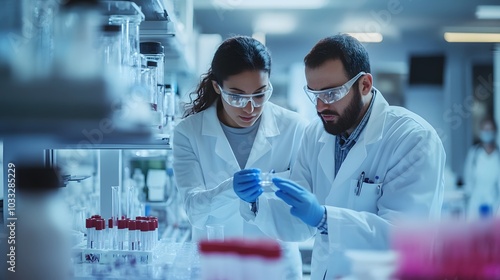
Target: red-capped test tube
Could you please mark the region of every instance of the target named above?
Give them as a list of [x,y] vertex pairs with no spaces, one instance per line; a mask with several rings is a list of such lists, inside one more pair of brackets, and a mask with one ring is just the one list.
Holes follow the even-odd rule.
[[104,234],[105,222],[103,219],[96,219],[95,222],[95,245],[96,243],[95,249],[103,249]]
[[118,250],[124,250],[125,248],[126,235],[128,230],[127,225],[127,220],[118,220],[118,224],[117,237]]
[[142,220],[141,222],[141,226],[140,245],[141,246],[140,249],[141,251],[145,251],[150,250],[149,248],[150,244],[149,235],[149,222],[144,220]]
[[135,251],[138,250],[138,246],[137,229],[136,231],[137,226],[137,222],[134,220],[129,220],[128,223],[128,232],[129,246],[129,250]]
[[94,220],[90,218],[87,218],[86,221],[87,240],[87,248],[89,249],[93,248],[94,234]]
[[152,247],[153,249],[156,245],[158,241],[158,218],[156,217],[151,216],[150,218],[149,216],[150,223],[151,221],[154,226],[152,234]]
[[114,250],[118,249],[117,248],[116,231],[117,229],[118,228],[113,226],[114,222],[112,217],[108,221],[108,233],[107,238],[109,242],[109,247]]

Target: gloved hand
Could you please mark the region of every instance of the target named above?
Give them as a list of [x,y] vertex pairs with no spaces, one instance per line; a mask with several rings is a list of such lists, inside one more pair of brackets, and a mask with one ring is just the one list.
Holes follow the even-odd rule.
[[263,190],[260,184],[261,181],[260,176],[261,171],[258,169],[245,169],[235,173],[233,177],[233,187],[236,194],[243,200],[249,203],[256,202],[257,198],[262,194]]
[[272,179],[274,184],[280,189],[274,194],[293,207],[290,209],[291,214],[299,218],[307,224],[313,227],[317,227],[323,217],[325,210],[324,206],[320,205],[315,195],[305,189],[297,184],[291,181],[276,177]]

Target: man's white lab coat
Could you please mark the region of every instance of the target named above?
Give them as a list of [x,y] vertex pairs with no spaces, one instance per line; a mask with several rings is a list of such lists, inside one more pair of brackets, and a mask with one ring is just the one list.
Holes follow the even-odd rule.
[[[439,218],[441,210],[444,186],[445,152],[441,141],[435,130],[422,118],[404,108],[389,106],[381,93],[377,92],[370,117],[366,126],[356,143],[349,152],[336,177],[334,173],[335,160],[335,136],[328,134],[319,119],[306,129],[296,164],[292,168],[291,179],[314,193],[321,204],[326,206],[327,212],[328,234],[321,234],[289,214],[283,217],[276,208],[290,208],[284,202],[280,204],[276,202],[279,198],[260,197],[258,215],[253,217],[245,207],[239,207],[243,217],[257,225],[264,231],[283,240],[302,240],[316,233],[312,258],[311,279],[334,279],[338,276],[344,276],[350,273],[349,263],[344,254],[345,250],[355,249],[382,250],[390,248],[390,235],[391,225],[401,222],[406,222],[414,218]],[[363,183],[359,196],[354,193],[362,171],[373,183]],[[379,176],[378,185],[375,181],[375,176]]]

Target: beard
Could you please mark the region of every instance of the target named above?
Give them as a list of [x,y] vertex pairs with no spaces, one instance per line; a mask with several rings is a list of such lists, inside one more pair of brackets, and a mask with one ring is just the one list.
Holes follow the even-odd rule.
[[[342,117],[337,111],[326,110],[321,112],[317,112],[321,119],[325,128],[326,132],[332,135],[339,135],[344,132],[351,128],[356,124],[362,110],[363,104],[361,98],[361,94],[358,87],[354,87],[353,97],[351,101],[346,108]],[[338,120],[335,122],[329,121],[325,121],[321,116],[321,114],[326,114],[338,116]]]

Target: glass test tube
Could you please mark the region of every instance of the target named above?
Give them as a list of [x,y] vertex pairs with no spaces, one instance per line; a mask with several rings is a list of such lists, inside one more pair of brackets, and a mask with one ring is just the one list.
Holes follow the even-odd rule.
[[92,244],[94,238],[93,235],[94,231],[93,230],[93,221],[91,218],[87,218],[86,221],[86,225],[87,243],[87,248],[90,249],[93,247]]
[[140,242],[141,246],[140,250],[142,251],[146,251],[149,250],[149,240],[148,236],[149,228],[149,223],[150,222],[142,220],[144,221],[141,221],[141,231]]
[[126,234],[128,230],[127,227],[127,220],[118,220],[117,240],[118,246],[118,250],[124,250],[125,248],[124,243],[125,245],[126,238]]
[[104,220],[100,219],[95,221],[95,245],[96,243],[95,249],[103,249],[104,229],[105,225]]
[[117,244],[116,235],[117,227],[112,225],[114,224],[113,218],[110,218],[108,221],[108,237],[107,237],[109,241],[109,248],[116,250],[117,248]]
[[138,250],[138,244],[136,226],[137,228],[137,222],[134,220],[129,220],[128,223],[129,241],[129,250],[135,251]]
[[119,220],[121,216],[120,209],[121,205],[120,204],[120,200],[119,187],[117,186],[112,186],[112,218],[114,221],[113,225],[117,225],[118,218]]

